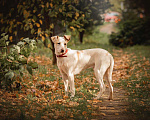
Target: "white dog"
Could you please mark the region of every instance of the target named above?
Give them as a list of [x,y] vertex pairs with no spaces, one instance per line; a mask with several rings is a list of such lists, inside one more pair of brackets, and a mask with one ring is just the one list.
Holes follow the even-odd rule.
[[64,37],[55,36],[51,37],[52,40],[54,44],[55,49],[55,53],[57,57],[57,65],[59,69],[61,74],[64,81],[65,91],[65,95],[68,96],[69,86],[70,85],[71,98],[75,96],[75,94],[74,75],[80,73],[83,69],[92,68],[90,67],[94,68],[94,71],[96,78],[98,81],[100,85],[100,91],[96,99],[99,99],[103,93],[105,89],[105,86],[103,80],[104,75],[105,75],[108,81],[110,92],[109,99],[112,99],[113,97],[113,88],[111,83],[112,81],[112,74],[113,70],[114,62],[112,55],[107,51],[103,49],[98,48],[94,49],[81,50],[72,50],[68,48],[67,49],[67,44],[69,41],[71,37],[70,35],[64,35]]

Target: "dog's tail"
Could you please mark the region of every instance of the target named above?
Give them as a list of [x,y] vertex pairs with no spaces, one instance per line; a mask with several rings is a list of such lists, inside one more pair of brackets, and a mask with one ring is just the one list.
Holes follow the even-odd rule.
[[112,80],[112,75],[114,64],[114,60],[112,54],[110,58],[110,62],[109,75],[111,76],[109,76],[111,79],[110,83],[111,82],[114,80]]

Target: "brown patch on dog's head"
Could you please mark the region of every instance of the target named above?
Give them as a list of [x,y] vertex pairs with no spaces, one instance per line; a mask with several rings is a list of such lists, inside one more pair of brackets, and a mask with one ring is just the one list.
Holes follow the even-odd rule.
[[79,61],[80,54],[79,50],[78,52],[77,50],[77,55]]
[[68,42],[70,41],[71,37],[71,35],[64,35],[64,39]]
[[59,38],[59,36],[52,36],[51,39],[54,44]]

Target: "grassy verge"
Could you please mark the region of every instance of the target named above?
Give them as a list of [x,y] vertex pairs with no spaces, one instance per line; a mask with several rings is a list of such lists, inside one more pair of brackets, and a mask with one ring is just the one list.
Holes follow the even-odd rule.
[[149,53],[150,49],[149,46],[132,46],[134,47],[129,47],[123,50],[125,52],[130,55],[130,61],[128,61],[129,67],[127,71],[127,73],[130,77],[127,79],[119,80],[122,82],[118,84],[123,87],[126,91],[127,89],[127,95],[129,96],[128,100],[130,104],[129,109],[132,112],[136,115],[137,119],[144,119],[142,120],[150,119],[150,81],[150,51]]

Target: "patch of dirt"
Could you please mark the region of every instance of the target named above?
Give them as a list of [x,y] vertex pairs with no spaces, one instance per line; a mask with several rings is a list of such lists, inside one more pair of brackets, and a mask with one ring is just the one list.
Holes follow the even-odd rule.
[[[121,87],[123,86],[118,87],[114,87],[114,89],[113,100],[108,100],[109,94],[109,90],[108,86],[106,86],[106,90],[102,96],[102,102],[96,104],[99,106],[99,112],[100,116],[97,116],[97,120],[111,120],[135,120],[136,118],[134,114],[128,111],[129,106],[128,99],[128,95],[126,91]],[[113,53],[114,59],[115,61],[113,75],[113,80],[117,83],[119,83],[121,79],[122,80],[131,76],[127,75],[127,72],[126,72],[128,68],[129,67],[127,63],[129,62],[130,54],[125,53],[124,54],[122,50],[114,50]]]
[[107,24],[100,27],[100,32],[110,34],[113,32],[116,32],[115,25],[114,23],[109,23],[111,24]]
[[114,86],[114,96],[113,100],[108,100],[109,90],[110,89],[106,89],[106,90],[103,96],[102,97],[102,101],[101,103],[97,103],[97,104],[99,107],[99,111],[100,117],[99,115],[97,119],[104,120],[102,119],[109,120],[134,120],[135,118],[133,114],[128,112],[129,103],[127,101],[128,99],[126,93],[123,89],[115,88]]

